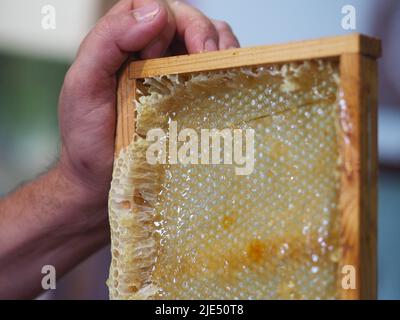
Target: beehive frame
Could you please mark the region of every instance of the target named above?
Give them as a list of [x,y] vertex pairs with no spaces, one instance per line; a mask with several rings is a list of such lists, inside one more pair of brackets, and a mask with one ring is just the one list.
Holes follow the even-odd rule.
[[349,121],[352,130],[347,142],[342,148],[343,164],[340,181],[339,207],[341,218],[340,243],[342,251],[339,266],[352,265],[356,271],[356,289],[341,289],[341,299],[377,299],[377,251],[376,247],[377,239],[377,69],[377,60],[381,54],[381,45],[379,40],[358,34],[349,35],[277,45],[221,51],[171,57],[142,61],[131,61],[122,68],[119,79],[117,102],[117,124],[115,149],[116,155],[131,143],[135,130],[135,114],[134,101],[136,97],[136,81],[147,77],[227,69],[231,68],[275,64],[305,60],[326,58],[338,61],[339,65],[341,88],[347,105]]

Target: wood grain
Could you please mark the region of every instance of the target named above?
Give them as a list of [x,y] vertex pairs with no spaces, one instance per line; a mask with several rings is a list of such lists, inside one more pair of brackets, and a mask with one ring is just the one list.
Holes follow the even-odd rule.
[[341,84],[346,111],[349,117],[343,125],[349,129],[344,132],[341,155],[343,156],[339,205],[341,216],[341,238],[342,256],[340,269],[345,265],[351,265],[355,267],[357,276],[356,289],[342,289],[342,299],[376,299],[376,259],[377,173],[377,64],[374,59],[357,54],[343,54],[340,59],[340,70]]
[[118,155],[120,151],[129,145],[133,138],[134,133],[135,129],[135,109],[134,102],[136,91],[136,80],[129,79],[129,62],[122,67],[120,72],[118,81],[117,98],[117,118],[115,150],[115,154]]
[[360,128],[361,144],[361,193],[360,241],[360,299],[377,299],[377,196],[378,162],[377,129],[377,121],[378,115],[377,111],[378,101],[378,79],[377,62],[374,60],[362,55],[361,60],[361,118],[362,128]]
[[249,48],[234,49],[223,51],[178,56],[141,61],[135,61],[130,64],[130,78],[134,79],[157,76],[205,71],[218,70],[229,68],[261,65],[311,59],[333,57],[337,57],[344,53],[360,53],[366,56],[370,56],[375,58],[381,56],[381,46],[379,40],[358,34],[352,34],[343,36],[333,37],[274,45]]

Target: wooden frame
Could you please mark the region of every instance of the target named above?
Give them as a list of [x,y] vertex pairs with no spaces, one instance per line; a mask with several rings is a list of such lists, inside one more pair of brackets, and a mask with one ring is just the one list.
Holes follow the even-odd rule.
[[351,265],[355,267],[356,275],[356,289],[341,289],[341,299],[375,299],[377,295],[377,282],[376,278],[377,268],[376,236],[377,230],[377,60],[381,54],[381,45],[379,40],[357,34],[284,44],[197,54],[163,58],[144,61],[133,61],[126,64],[121,71],[118,90],[118,119],[116,137],[116,155],[131,142],[135,128],[135,115],[134,102],[136,91],[136,80],[148,77],[224,69],[238,67],[283,63],[287,62],[320,58],[333,58],[339,61],[341,88],[347,109],[349,130],[346,134],[346,143],[342,145],[343,165],[341,176],[341,190],[339,200],[339,206],[341,214],[341,242],[342,254],[340,266]]

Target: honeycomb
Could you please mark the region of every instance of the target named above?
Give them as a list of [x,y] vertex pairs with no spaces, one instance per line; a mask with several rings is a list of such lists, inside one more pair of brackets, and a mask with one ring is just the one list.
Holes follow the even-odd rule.
[[[340,135],[338,97],[339,80],[337,63],[333,61],[315,60],[297,63],[182,75],[174,75],[144,79],[138,92],[136,130],[133,142],[118,155],[115,162],[109,202],[112,243],[112,259],[108,283],[111,299],[338,299],[339,224],[338,201],[340,182],[339,168],[340,158]],[[145,156],[150,142],[146,141],[146,133],[152,128],[167,128],[172,121],[176,121],[178,129],[191,128],[198,132],[202,129],[254,129],[254,168],[250,175],[235,174],[235,164],[149,164]]]

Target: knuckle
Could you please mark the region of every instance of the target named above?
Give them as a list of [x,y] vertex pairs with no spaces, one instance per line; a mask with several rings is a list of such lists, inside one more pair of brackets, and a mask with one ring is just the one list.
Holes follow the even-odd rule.
[[217,21],[214,21],[215,27],[221,32],[226,32],[233,33],[232,28],[228,22],[219,20],[215,20]]
[[78,66],[72,65],[66,74],[64,79],[63,86],[63,94],[71,98],[76,96],[80,97],[86,95],[88,91],[88,87],[89,81],[85,72],[80,72]]
[[191,21],[190,26],[191,31],[208,33],[212,33],[215,32],[215,29],[213,25],[208,19],[201,17],[197,18],[195,18]]
[[75,94],[77,90],[81,87],[81,83],[80,78],[74,67],[71,67],[67,72],[65,76],[62,90],[63,96],[71,96]]
[[67,72],[64,78],[64,87],[69,88],[76,84],[79,79],[79,78],[75,69],[72,65]]
[[215,23],[217,29],[221,31],[230,32],[232,32],[232,29],[230,25],[225,21],[217,20],[213,23]]
[[95,27],[93,31],[96,36],[103,38],[113,37],[117,28],[116,21],[113,16],[106,16],[102,18],[101,18]]

